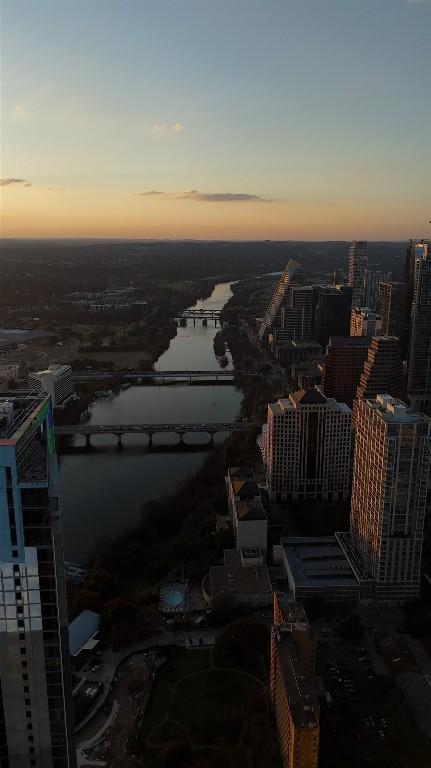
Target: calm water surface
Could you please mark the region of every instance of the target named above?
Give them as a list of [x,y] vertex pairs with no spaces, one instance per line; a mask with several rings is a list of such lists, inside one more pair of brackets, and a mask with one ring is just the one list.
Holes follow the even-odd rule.
[[[92,437],[93,451],[62,454],[60,458],[60,484],[66,559],[81,562],[92,552],[101,537],[117,535],[139,522],[141,505],[146,501],[174,492],[179,483],[197,471],[207,454],[202,451],[191,453],[148,453],[146,436],[123,436],[124,450],[116,450],[116,438],[109,436]],[[130,423],[173,423],[229,421],[236,418],[240,410],[241,393],[232,386],[191,386],[178,384],[173,386],[132,386],[110,400],[98,400],[92,407],[89,423],[99,424]],[[160,357],[156,365],[157,370],[216,370],[219,366],[213,350],[213,339],[217,330],[210,320],[207,326],[189,321],[187,327],[179,328],[167,351]],[[194,308],[222,308],[231,295],[230,283],[219,283],[208,299],[197,302]],[[153,439],[154,443],[176,443],[177,436],[161,435]],[[207,440],[206,435],[186,435],[187,443],[198,443]],[[82,439],[76,437],[76,446],[82,445]]]

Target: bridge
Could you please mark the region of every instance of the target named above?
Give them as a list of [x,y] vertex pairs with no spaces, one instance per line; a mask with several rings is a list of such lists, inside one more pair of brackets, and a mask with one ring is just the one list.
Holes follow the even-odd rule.
[[135,370],[128,371],[120,370],[91,370],[78,370],[72,373],[73,381],[80,382],[87,382],[103,380],[120,380],[133,381],[140,380],[139,383],[150,384],[156,382],[160,384],[170,383],[182,380],[190,384],[199,382],[208,383],[230,383],[235,375],[253,377],[262,375],[256,371],[237,371],[230,369],[206,370],[198,370],[150,371],[152,372]]
[[184,443],[184,435],[189,433],[198,434],[205,433],[210,436],[210,443],[214,442],[214,435],[220,432],[246,431],[250,425],[250,422],[240,422],[224,422],[194,423],[180,424],[176,423],[154,424],[128,424],[112,425],[90,424],[64,425],[55,427],[55,434],[59,437],[82,436],[86,438],[86,447],[91,448],[91,435],[104,435],[108,434],[116,436],[118,447],[122,446],[122,436],[128,434],[145,434],[148,438],[150,448],[154,435],[160,433],[170,433],[179,435],[179,443]]
[[221,309],[187,309],[178,314],[174,319],[178,321],[178,322],[185,321],[185,322],[190,319],[193,320],[193,324],[196,325],[196,320],[201,320],[205,324],[210,320],[214,321],[215,327],[219,321],[220,323],[221,313]]

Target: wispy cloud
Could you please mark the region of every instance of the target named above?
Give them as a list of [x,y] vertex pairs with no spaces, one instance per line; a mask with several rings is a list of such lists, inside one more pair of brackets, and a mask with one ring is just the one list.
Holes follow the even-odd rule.
[[177,199],[190,200],[198,202],[213,202],[217,203],[230,202],[269,202],[270,200],[259,195],[244,193],[233,193],[229,192],[219,193],[202,193],[197,190],[192,190],[181,195],[177,196]]
[[19,185],[23,186],[24,187],[29,187],[33,185],[25,179],[10,177],[1,177],[0,180],[0,186]]
[[184,125],[179,121],[172,123],[156,123],[152,125],[152,131],[156,134],[178,134],[184,130]]
[[147,197],[148,196],[160,196],[166,194],[162,191],[161,191],[153,189],[154,190],[148,190],[150,191],[136,193],[137,196]]

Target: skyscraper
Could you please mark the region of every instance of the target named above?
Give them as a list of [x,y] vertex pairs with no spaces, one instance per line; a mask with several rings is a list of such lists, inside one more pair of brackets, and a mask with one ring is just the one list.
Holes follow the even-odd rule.
[[387,602],[404,602],[415,598],[419,595],[421,558],[429,476],[431,469],[431,419],[407,408],[402,402],[387,395],[379,394],[376,400],[359,400],[356,430],[351,511],[351,543],[365,570],[374,578],[376,600]]
[[346,499],[350,492],[351,468],[351,410],[344,404],[325,397],[317,388],[305,390],[300,390],[284,399],[268,405],[268,421],[263,430],[262,439],[264,446],[263,454],[266,466],[268,494],[272,500],[301,499]]
[[404,381],[404,373],[399,339],[395,337],[373,336],[369,347],[367,356],[357,389],[353,406],[352,424],[355,429],[359,399],[374,399],[379,393],[384,392],[395,398],[402,398],[405,392]]
[[299,285],[292,284],[288,287],[287,296],[287,303],[281,307],[280,316],[280,320],[281,330],[286,332],[284,338],[294,340],[299,342],[312,340],[313,336],[315,308],[319,290],[319,286]]
[[68,631],[60,512],[58,507],[57,462],[51,401],[49,395],[29,393],[23,397],[0,398],[0,761],[2,768],[72,768],[75,764],[74,738],[68,647]]
[[321,287],[318,294],[315,314],[313,338],[317,340],[322,346],[326,346],[330,338],[335,336],[340,337],[345,336],[349,336],[352,304],[352,288],[344,285],[340,285],[333,287]]
[[332,398],[339,402],[345,402],[351,409],[368,351],[369,341],[367,337],[361,336],[357,337],[332,337],[327,347],[326,354],[322,367],[322,390],[327,398]]
[[363,302],[365,306],[377,312],[380,312],[379,297],[379,287],[382,282],[391,280],[392,274],[390,271],[376,270],[372,270],[366,269],[364,280],[364,291]]
[[422,410],[431,415],[431,247],[429,242],[422,241],[415,244],[414,275],[414,282],[411,315],[411,328],[408,365],[408,380],[407,389],[409,402],[415,409]]
[[365,272],[367,268],[368,260],[368,247],[366,241],[354,241],[350,244],[348,259],[348,285],[352,287],[352,308],[363,305],[364,297],[364,286]]
[[279,312],[283,302],[286,299],[288,287],[290,286],[299,267],[298,263],[292,259],[290,259],[276,286],[259,329],[258,334],[260,341],[266,340]]
[[382,335],[387,336],[394,336],[400,339],[401,344],[403,345],[405,326],[406,298],[406,291],[404,283],[392,282],[380,282],[379,295],[380,312],[382,320]]

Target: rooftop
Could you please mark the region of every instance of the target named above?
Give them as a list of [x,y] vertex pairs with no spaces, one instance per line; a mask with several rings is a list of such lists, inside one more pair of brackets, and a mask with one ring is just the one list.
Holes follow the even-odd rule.
[[375,400],[366,400],[367,404],[387,423],[415,423],[424,421],[424,419],[431,421],[431,417],[427,417],[422,413],[418,412],[410,408],[402,401],[395,398],[388,394],[378,394]]
[[299,390],[289,396],[289,398],[281,398],[275,403],[268,404],[268,407],[274,415],[281,415],[295,410],[299,407],[311,405],[319,405],[326,406],[329,410],[341,412],[346,414],[350,414],[351,410],[345,403],[337,401],[333,398],[326,398],[320,390],[316,387],[312,387],[306,390]]
[[69,649],[71,657],[76,655],[87,646],[90,650],[96,643],[90,643],[99,628],[101,619],[100,614],[90,610],[84,610],[73,620],[69,626]]
[[17,442],[33,421],[39,417],[49,402],[49,397],[43,392],[37,392],[34,390],[30,390],[26,393],[18,396],[10,395],[6,397],[0,396],[0,445],[13,444]]
[[289,631],[284,631],[279,628],[273,628],[274,640],[283,674],[291,715],[296,727],[314,729],[318,727],[318,703],[313,682],[308,676],[304,675],[304,671],[297,656],[296,647]]
[[237,597],[267,594],[269,598],[273,592],[268,569],[266,565],[257,565],[243,566],[242,563],[241,553],[236,550],[225,550],[225,564],[218,566],[211,566],[210,571],[211,592],[213,599],[231,595]]
[[290,537],[280,539],[283,551],[283,560],[290,571],[297,586],[323,587],[357,587],[358,583],[349,561],[335,536],[326,537]]
[[257,484],[254,480],[250,479],[235,479],[232,483],[233,492],[235,496],[242,498],[247,497],[258,497],[260,494],[259,489]]
[[370,342],[369,337],[362,336],[350,337],[341,337],[333,336],[335,337],[330,337],[328,347],[331,348],[350,347],[354,346],[363,347],[368,347]]

